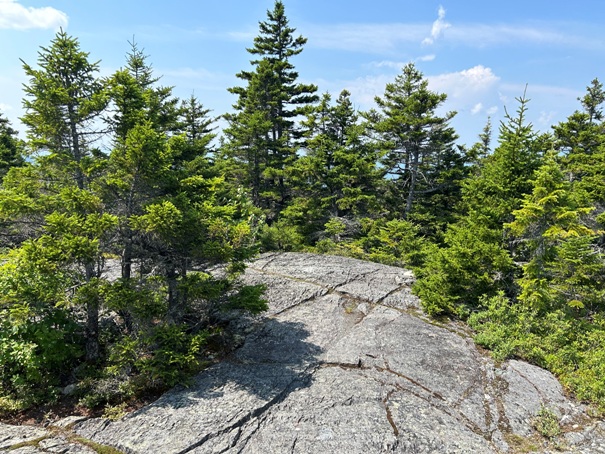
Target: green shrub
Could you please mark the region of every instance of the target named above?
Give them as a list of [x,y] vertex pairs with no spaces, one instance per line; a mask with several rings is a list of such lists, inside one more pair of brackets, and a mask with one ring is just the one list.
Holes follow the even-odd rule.
[[598,412],[605,412],[605,318],[600,314],[595,314],[590,318],[575,318],[573,310],[554,310],[550,312],[540,312],[526,308],[519,304],[513,304],[500,293],[495,297],[483,299],[484,310],[473,313],[468,320],[471,327],[476,331],[475,342],[493,351],[494,358],[501,360],[513,357],[524,359],[547,369],[554,373],[565,387],[573,393],[578,399],[594,403]]
[[260,230],[259,238],[262,251],[301,251],[304,247],[305,238],[295,226],[289,225],[284,222],[279,221],[270,226],[266,225]]
[[0,381],[1,387],[0,396],[15,402],[19,402],[19,406],[25,406],[55,398],[62,379],[74,368],[82,354],[82,340],[78,332],[78,328],[65,309],[53,308],[37,314],[26,304],[17,304],[0,311]]
[[556,414],[550,409],[544,406],[542,406],[532,422],[535,429],[539,433],[544,437],[550,439],[556,438],[561,434],[561,430],[558,418]]

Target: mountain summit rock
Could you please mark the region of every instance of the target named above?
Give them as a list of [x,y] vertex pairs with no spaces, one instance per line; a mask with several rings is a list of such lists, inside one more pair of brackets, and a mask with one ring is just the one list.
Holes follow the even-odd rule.
[[589,417],[587,407],[566,396],[556,378],[546,370],[514,359],[497,364],[473,343],[468,327],[449,321],[438,322],[425,316],[410,288],[414,278],[411,271],[348,258],[299,253],[266,254],[251,264],[242,279],[251,284],[266,283],[270,310],[255,325],[241,347],[224,360],[199,374],[189,388],[177,387],[157,401],[117,421],[92,419],[76,423],[72,430],[81,436],[127,453],[366,453],[489,453],[550,452],[605,453],[605,423]]

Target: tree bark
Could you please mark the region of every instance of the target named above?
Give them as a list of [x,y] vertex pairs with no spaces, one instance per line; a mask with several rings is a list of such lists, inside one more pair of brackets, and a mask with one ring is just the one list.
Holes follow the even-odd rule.
[[[86,329],[86,351],[85,358],[87,362],[94,363],[98,361],[100,356],[99,345],[99,305],[98,294],[94,298],[89,299],[86,303],[86,312],[87,316]],[[86,277],[86,282],[90,282],[94,276],[94,263],[88,263],[85,265]]]

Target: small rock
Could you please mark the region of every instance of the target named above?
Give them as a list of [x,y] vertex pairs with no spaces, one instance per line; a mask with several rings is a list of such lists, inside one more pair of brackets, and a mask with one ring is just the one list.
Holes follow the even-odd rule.
[[51,424],[53,426],[62,428],[66,428],[81,422],[82,422],[89,418],[85,416],[80,416],[75,415],[71,416],[68,416],[61,419]]
[[78,389],[78,385],[75,383],[65,386],[62,390],[62,394],[68,396],[66,395],[71,395]]
[[357,310],[363,314],[364,316],[368,314],[370,310],[370,308],[369,304],[364,302],[365,303],[362,303],[357,306]]

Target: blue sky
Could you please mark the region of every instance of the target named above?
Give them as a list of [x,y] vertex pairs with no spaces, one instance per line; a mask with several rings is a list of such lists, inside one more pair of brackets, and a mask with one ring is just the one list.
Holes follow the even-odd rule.
[[[404,63],[413,61],[429,80],[431,89],[449,95],[444,109],[459,112],[452,123],[460,135],[460,143],[472,144],[490,115],[496,126],[504,114],[505,105],[510,112],[516,109],[514,98],[522,95],[526,83],[530,118],[536,129],[545,131],[580,107],[577,97],[583,96],[586,86],[596,77],[605,82],[605,3],[601,0],[551,1],[533,0],[482,1],[470,0],[413,1],[403,0],[284,0],[290,24],[308,39],[304,52],[293,59],[301,80],[317,84],[320,91],[336,95],[345,88],[351,91],[356,106],[361,109],[372,108],[374,95],[382,95],[386,83],[393,81]],[[258,30],[258,22],[266,18],[266,10],[272,8],[274,0],[185,0],[136,2],[131,0],[0,0],[0,109],[20,130],[21,84],[26,81],[19,59],[34,65],[39,47],[48,45],[59,26],[80,40],[82,49],[90,53],[90,60],[101,60],[102,75],[108,75],[123,65],[132,37],[145,51],[164,85],[173,85],[176,96],[187,97],[193,92],[216,116],[230,110],[235,98],[226,88],[241,84],[234,74],[248,68],[250,57],[246,52]]]

